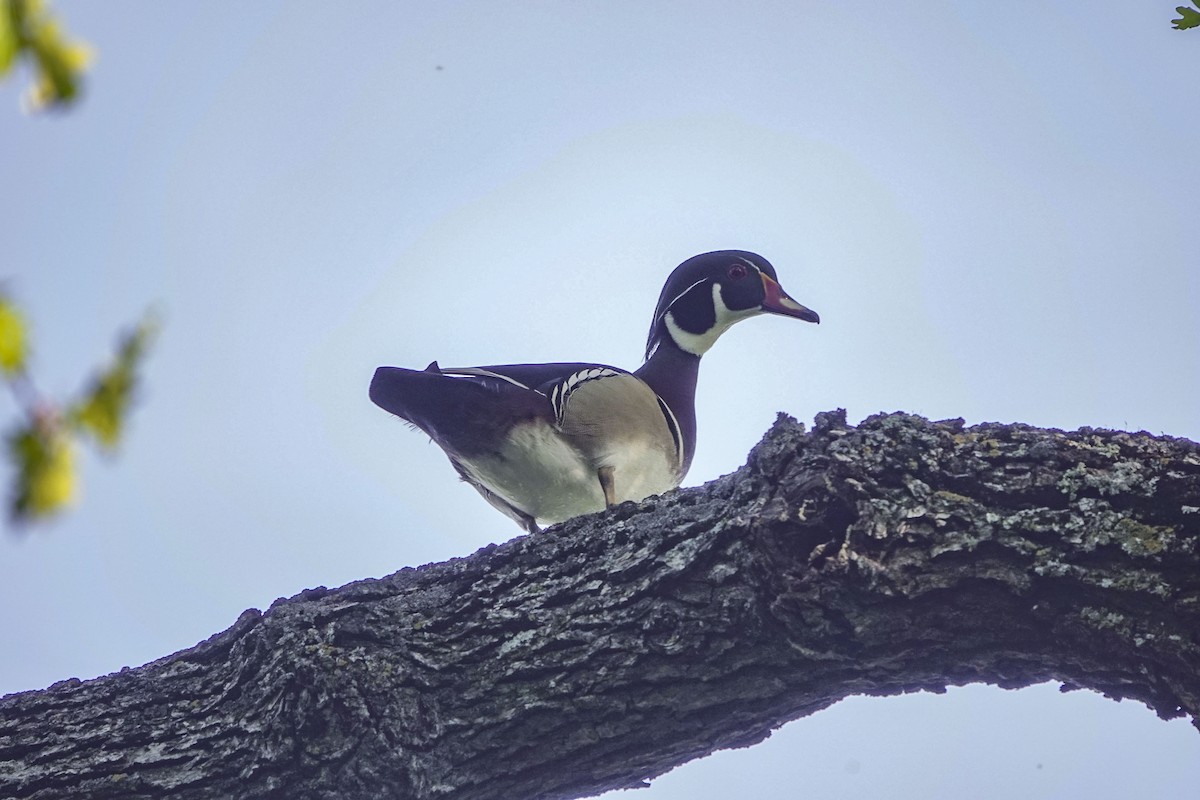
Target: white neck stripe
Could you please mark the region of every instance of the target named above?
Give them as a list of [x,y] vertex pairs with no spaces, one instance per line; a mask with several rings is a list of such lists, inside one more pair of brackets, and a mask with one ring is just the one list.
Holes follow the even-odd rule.
[[698,334],[685,331],[677,324],[669,310],[663,318],[668,332],[678,347],[686,352],[698,356],[703,355],[728,328],[737,321],[761,313],[761,309],[755,308],[735,311],[727,307],[722,298],[720,284],[713,283],[712,298],[715,319],[714,323],[709,329]]

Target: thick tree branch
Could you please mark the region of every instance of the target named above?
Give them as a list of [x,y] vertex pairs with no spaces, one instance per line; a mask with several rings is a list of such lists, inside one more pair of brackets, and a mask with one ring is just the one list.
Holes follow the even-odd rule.
[[874,417],[851,429],[840,412],[820,415],[812,432],[782,416],[740,471],[706,485],[584,518],[458,559],[277,602],[268,612],[247,611],[232,628],[187,651],[97,680],[67,682],[0,700],[0,796],[119,798],[573,798],[633,785],[712,750],[757,742],[779,725],[855,694],[886,694],[980,681],[1013,688],[1049,680],[1142,701],[1165,718],[1200,712],[1200,446],[1185,440],[1086,429],[1071,433],[998,423],[971,427],[898,414]]

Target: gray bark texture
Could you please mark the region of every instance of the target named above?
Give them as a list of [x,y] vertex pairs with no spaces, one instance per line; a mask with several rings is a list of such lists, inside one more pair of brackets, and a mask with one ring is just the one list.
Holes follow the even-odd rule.
[[141,667],[83,682],[72,680],[0,700],[0,798],[577,798],[631,786],[716,749],[753,745],[779,726],[856,694],[883,695],[979,682],[1014,688],[1051,680],[1145,703],[1164,718],[1200,713],[1200,447],[1188,440],[1090,429],[1069,433],[1017,425],[934,422],[906,414],[879,415],[849,427],[842,412],[819,414],[811,432],[783,414],[739,471],[708,484],[592,515],[461,558],[279,601],[266,612],[246,611],[232,627],[197,646]]

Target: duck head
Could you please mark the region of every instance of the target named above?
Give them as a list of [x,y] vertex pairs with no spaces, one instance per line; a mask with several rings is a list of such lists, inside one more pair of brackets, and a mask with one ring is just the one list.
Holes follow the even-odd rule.
[[819,324],[819,314],[792,299],[779,284],[774,267],[763,257],[747,251],[727,250],[697,255],[680,264],[670,275],[661,292],[648,337],[646,355],[647,360],[664,341],[669,341],[681,350],[698,357],[704,354],[724,331],[740,320],[765,313],[792,317]]

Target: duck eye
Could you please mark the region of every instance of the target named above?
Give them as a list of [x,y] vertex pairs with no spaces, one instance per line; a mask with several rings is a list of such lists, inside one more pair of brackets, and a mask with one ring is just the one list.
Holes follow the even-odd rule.
[[743,278],[747,275],[747,269],[745,265],[738,263],[730,265],[727,272],[728,277],[733,280],[739,280]]

